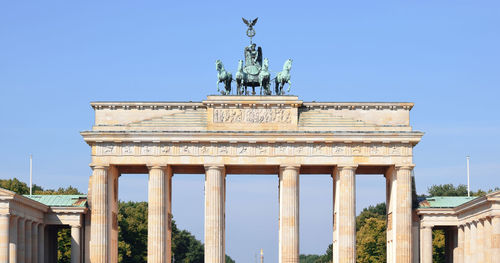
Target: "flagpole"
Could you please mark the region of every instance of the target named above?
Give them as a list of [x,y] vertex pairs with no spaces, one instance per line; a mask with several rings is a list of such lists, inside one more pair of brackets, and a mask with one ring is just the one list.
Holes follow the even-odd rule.
[[468,197],[470,197],[470,167],[469,163],[470,159],[470,156],[468,156],[466,157],[467,163],[467,187]]
[[30,195],[32,195],[32,154],[30,154]]

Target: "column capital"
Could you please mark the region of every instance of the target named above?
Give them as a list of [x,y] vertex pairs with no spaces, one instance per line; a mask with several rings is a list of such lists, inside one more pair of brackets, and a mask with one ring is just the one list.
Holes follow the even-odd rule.
[[424,229],[428,229],[432,230],[434,226],[430,225],[424,225],[419,228]]
[[92,170],[99,169],[107,170],[111,167],[110,166],[109,164],[96,164],[92,163],[88,165],[90,166]]
[[211,170],[217,170],[224,171],[225,169],[225,165],[221,164],[205,164],[204,167],[206,171]]
[[404,170],[411,171],[414,169],[415,165],[416,164],[396,164],[395,167],[396,171],[400,170]]
[[301,165],[293,164],[283,164],[281,165],[280,166],[280,172],[287,170],[291,170],[298,171],[300,170]]
[[336,169],[340,171],[341,170],[350,170],[355,172],[358,167],[358,165],[356,164],[337,164],[336,167]]
[[147,166],[148,170],[158,169],[162,169],[162,170],[167,168],[167,165],[153,164],[148,164]]

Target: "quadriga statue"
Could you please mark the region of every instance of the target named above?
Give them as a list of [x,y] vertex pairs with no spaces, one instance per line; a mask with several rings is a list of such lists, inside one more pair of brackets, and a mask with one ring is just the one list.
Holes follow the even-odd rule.
[[[231,89],[232,75],[230,72],[226,71],[221,61],[222,60],[217,60],[216,63],[216,69],[218,73],[217,78],[218,76],[217,86],[217,90],[223,95],[228,95],[231,93]],[[219,85],[220,82],[224,83],[224,90],[220,90]]]
[[292,59],[288,59],[284,64],[283,69],[282,71],[278,73],[275,79],[275,89],[276,95],[284,95],[284,93],[283,89],[285,84],[288,83],[288,88],[287,92],[290,92],[291,87],[290,74],[292,63]]

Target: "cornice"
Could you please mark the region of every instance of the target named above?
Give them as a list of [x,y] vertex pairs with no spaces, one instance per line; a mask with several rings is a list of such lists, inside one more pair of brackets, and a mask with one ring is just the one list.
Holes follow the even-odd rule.
[[295,96],[276,96],[271,97],[249,96],[241,96],[237,99],[232,96],[208,96],[208,100],[197,102],[116,102],[107,101],[91,102],[90,105],[95,110],[150,110],[195,109],[204,109],[214,107],[233,107],[237,108],[242,107],[269,107],[273,106],[284,107],[292,107],[309,110],[314,109],[320,109],[324,110],[328,109],[343,110],[411,110],[415,103],[403,102],[313,102],[304,102]]
[[99,142],[185,142],[242,142],[257,143],[290,142],[301,143],[323,142],[328,143],[361,143],[363,144],[378,143],[388,144],[393,143],[399,143],[416,145],[421,139],[424,133],[419,131],[405,132],[305,132],[301,131],[291,132],[286,131],[264,132],[232,131],[220,132],[167,131],[163,132],[155,131],[114,132],[114,131],[84,131],[80,133],[84,139],[88,144]]
[[45,212],[47,212],[49,208],[49,207],[43,204],[26,197],[18,194],[14,192],[1,188],[0,189],[0,200],[5,201],[12,202],[12,201],[31,208]]
[[347,110],[406,110],[410,110],[414,107],[414,103],[404,102],[303,102],[303,107],[307,109],[319,109],[326,110],[324,109]]
[[200,102],[91,102],[91,107],[95,110],[147,110],[145,109],[154,110],[163,110],[182,109],[180,110],[186,109],[190,109],[207,108],[204,104]]
[[88,208],[84,207],[51,207],[50,210],[50,212],[57,214],[86,214],[88,210]]

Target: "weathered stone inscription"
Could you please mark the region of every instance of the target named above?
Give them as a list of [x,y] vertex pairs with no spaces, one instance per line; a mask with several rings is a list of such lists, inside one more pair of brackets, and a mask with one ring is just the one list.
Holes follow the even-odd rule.
[[216,123],[291,123],[291,109],[214,109],[213,121]]

